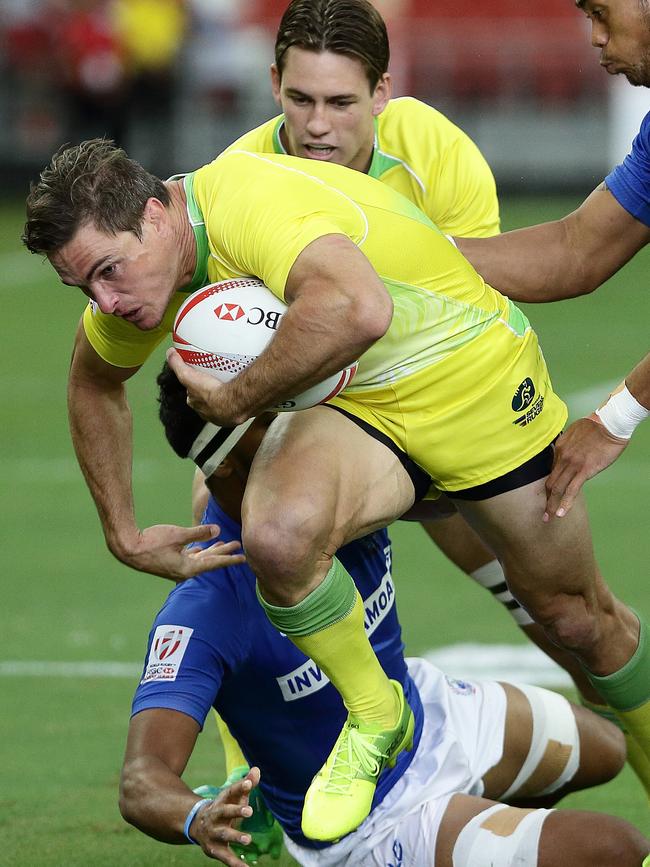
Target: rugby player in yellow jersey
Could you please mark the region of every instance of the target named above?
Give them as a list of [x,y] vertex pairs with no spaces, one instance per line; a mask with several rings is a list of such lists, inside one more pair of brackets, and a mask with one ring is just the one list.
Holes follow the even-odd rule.
[[[490,237],[499,232],[499,209],[494,178],[487,163],[472,140],[437,110],[411,97],[391,99],[388,34],[382,16],[368,0],[292,0],[283,16],[276,35],[274,63],[271,68],[272,90],[283,113],[240,137],[229,149],[286,154],[336,163],[367,173],[409,198],[445,233],[458,237]],[[449,559],[474,580],[491,591],[531,639],[570,673],[586,703],[594,710],[603,703],[574,657],[558,649],[509,592],[501,564],[449,502],[446,520],[422,521],[424,528]],[[198,524],[204,508],[200,508],[195,518]]]
[[290,306],[266,352],[226,386],[170,354],[170,363],[190,393],[191,406],[219,425],[236,425],[359,358],[359,370],[350,387],[327,405],[284,415],[272,424],[252,467],[243,507],[243,541],[268,618],[329,676],[351,714],[328,760],[307,793],[302,831],[313,839],[334,840],[357,826],[368,814],[381,770],[411,744],[412,716],[400,688],[386,678],[364,634],[364,610],[351,578],[332,555],[342,544],[399,517],[430,489],[447,493],[499,557],[512,590],[554,641],[577,655],[598,690],[625,718],[646,752],[650,747],[644,729],[650,706],[650,659],[646,625],[609,592],[594,561],[585,505],[581,499],[562,522],[542,523],[546,479],[552,463],[552,443],[566,420],[566,407],[553,392],[535,334],[520,310],[481,279],[453,245],[412,202],[374,179],[332,164],[280,155],[232,151],[181,180],[162,183],[108,142],[94,140],[58,153],[28,196],[25,241],[30,250],[46,255],[64,283],[81,287],[101,313],[86,312],[86,329],[77,334],[71,378],[77,392],[72,431],[89,471],[109,462],[118,502],[103,500],[109,533],[137,533],[130,495],[130,456],[113,447],[130,439],[123,385],[167,333],[185,291],[204,282],[254,274]]

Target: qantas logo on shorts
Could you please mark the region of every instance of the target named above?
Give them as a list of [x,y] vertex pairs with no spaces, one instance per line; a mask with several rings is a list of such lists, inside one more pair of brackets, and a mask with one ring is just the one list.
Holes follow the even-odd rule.
[[146,667],[141,684],[154,680],[175,680],[189,642],[193,629],[184,626],[170,625],[161,625],[156,628],[152,641]]
[[245,316],[245,312],[241,306],[235,303],[222,303],[215,308],[214,312],[218,319],[226,321],[235,321]]

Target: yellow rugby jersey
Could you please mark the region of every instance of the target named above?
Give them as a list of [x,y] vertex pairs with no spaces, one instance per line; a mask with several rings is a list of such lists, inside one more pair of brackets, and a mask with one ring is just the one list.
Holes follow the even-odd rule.
[[[385,109],[375,120],[375,139],[372,159],[368,174],[386,184],[411,200],[445,233],[462,237],[487,237],[499,233],[499,208],[494,177],[484,157],[470,137],[437,110],[411,96],[392,99]],[[285,117],[280,115],[242,136],[227,149],[281,154],[286,152],[279,136]]]
[[393,316],[388,332],[362,355],[354,381],[331,403],[354,414],[388,436],[429,474],[437,488],[452,491],[482,484],[515,468],[543,449],[562,430],[567,410],[554,393],[535,336],[525,316],[511,302],[487,284],[440,231],[409,199],[362,173],[331,164],[280,155],[229,151],[184,179],[188,213],[197,241],[197,263],[192,285],[175,295],[161,327],[145,333],[116,317],[86,311],[86,331],[93,346],[108,362],[127,367],[142,363],[173,322],[174,314],[187,293],[206,283],[242,276],[258,276],[278,297],[283,298],[287,277],[298,256],[312,241],[329,234],[344,234],[365,254],[384,283],[393,301]]
[[209,246],[208,275],[209,283],[245,275],[256,275],[282,300],[287,277],[299,253],[316,238],[333,233],[347,235],[369,259],[393,298],[394,312],[389,331],[361,357],[358,373],[348,391],[382,387],[437,362],[472,340],[497,320],[516,321],[515,328],[525,328],[525,318],[506,298],[486,284],[454,246],[416,206],[384,184],[355,171],[331,164],[285,156],[231,150],[193,174],[192,191],[205,222]]

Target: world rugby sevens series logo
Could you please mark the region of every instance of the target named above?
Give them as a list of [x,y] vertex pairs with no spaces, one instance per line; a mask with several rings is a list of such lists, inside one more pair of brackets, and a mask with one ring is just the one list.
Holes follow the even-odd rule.
[[535,396],[536,392],[533,382],[530,378],[526,378],[518,387],[512,400],[511,406],[513,411],[519,412],[530,406]]
[[168,660],[178,650],[183,638],[183,629],[171,629],[156,639],[154,646],[154,651],[155,655],[158,660]]

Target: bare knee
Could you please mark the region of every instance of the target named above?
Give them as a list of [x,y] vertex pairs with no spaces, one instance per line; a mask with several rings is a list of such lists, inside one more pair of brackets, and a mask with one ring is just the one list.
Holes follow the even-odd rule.
[[328,531],[319,515],[303,503],[293,502],[272,513],[263,515],[251,513],[244,517],[242,539],[248,562],[258,578],[266,600],[277,604],[294,604],[302,599],[310,589],[320,562],[327,559],[323,552],[327,546]]
[[551,867],[568,863],[593,867],[638,867],[647,854],[650,843],[638,830],[624,820],[602,814],[569,810],[551,813],[546,820],[540,842],[538,867]]
[[527,607],[533,619],[543,627],[551,640],[559,647],[583,657],[588,657],[600,641],[601,629],[599,613],[592,600],[581,594],[559,593],[541,600],[533,600]]

